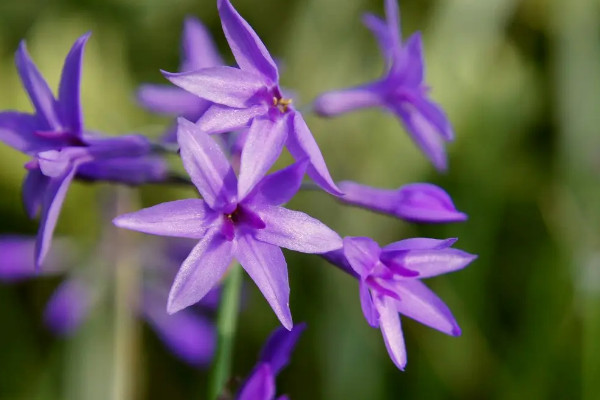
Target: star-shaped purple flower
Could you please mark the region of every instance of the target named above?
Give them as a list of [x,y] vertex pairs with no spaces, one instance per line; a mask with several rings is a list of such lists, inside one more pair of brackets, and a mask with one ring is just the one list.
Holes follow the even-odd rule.
[[462,269],[474,260],[476,256],[451,247],[457,239],[440,240],[421,238],[408,239],[393,243],[382,248],[370,238],[362,237],[345,237],[343,249],[323,255],[326,259],[359,279],[360,301],[365,318],[370,325],[381,329],[386,347],[391,358],[398,368],[404,370],[407,360],[399,313],[452,336],[458,336],[462,332],[447,306],[429,289],[419,280]]
[[0,141],[32,157],[25,167],[29,170],[23,185],[23,201],[28,214],[32,219],[42,210],[35,254],[35,265],[39,268],[47,252],[66,192],[73,178],[77,176],[87,180],[108,180],[130,184],[164,180],[167,175],[167,166],[163,161],[149,156],[151,145],[143,136],[129,135],[116,138],[104,138],[84,130],[79,91],[84,47],[89,37],[89,32],[75,42],[65,60],[57,100],[30,57],[23,41],[16,53],[16,65],[23,84],[34,106],[35,115],[12,111],[0,112]]
[[[235,400],[271,400],[275,399],[276,391],[275,379],[278,374],[289,362],[290,356],[300,336],[307,326],[303,323],[296,326],[290,331],[280,328],[276,329],[267,340],[261,352],[260,360],[244,383]],[[277,398],[279,400],[288,400],[287,396],[283,395]]]
[[224,275],[233,258],[237,259],[258,286],[285,328],[291,329],[292,321],[289,305],[289,288],[286,263],[280,247],[307,253],[322,253],[341,248],[342,242],[338,234],[317,220],[303,213],[280,207],[298,191],[307,165],[307,161],[301,161],[261,179],[249,182],[243,178],[256,173],[257,165],[242,163],[239,181],[219,145],[194,124],[180,117],[178,129],[178,139],[184,166],[204,200],[191,199],[169,202],[118,217],[114,221],[117,226],[152,234],[193,238],[201,240],[183,263],[175,279],[168,301],[168,312],[173,313],[199,301]]
[[240,196],[246,196],[257,181],[261,179],[277,159],[285,145],[297,160],[308,159],[307,174],[323,189],[335,195],[341,194],[331,177],[319,148],[301,114],[292,107],[291,99],[285,99],[279,85],[279,74],[277,66],[263,43],[251,27],[237,12],[228,0],[218,0],[218,8],[225,35],[239,67],[235,68],[223,66],[198,70],[193,72],[173,74],[165,72],[165,76],[176,85],[196,95],[213,103],[197,122],[201,130],[209,134],[215,134],[234,131],[249,126],[246,143],[241,155],[241,164],[253,167],[242,168],[244,172],[240,176]]
[[315,112],[323,116],[334,116],[363,108],[382,107],[388,110],[399,118],[412,138],[438,170],[445,170],[447,166],[447,158],[444,145],[455,138],[451,125],[442,109],[429,98],[429,88],[424,80],[424,64],[421,34],[418,32],[409,37],[405,43],[401,43],[399,16],[397,0],[386,0],[386,22],[373,15],[365,15],[364,23],[372,30],[378,41],[387,64],[387,74],[377,81],[349,89],[327,92],[319,96],[314,103]]

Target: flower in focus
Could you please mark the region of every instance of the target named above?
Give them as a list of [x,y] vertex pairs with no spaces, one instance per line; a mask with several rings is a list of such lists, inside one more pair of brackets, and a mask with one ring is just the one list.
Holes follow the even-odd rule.
[[196,125],[180,117],[178,128],[178,138],[183,164],[203,199],[190,199],[173,201],[117,217],[113,222],[120,227],[160,235],[193,238],[200,240],[182,265],[175,279],[169,296],[168,311],[173,313],[199,301],[213,288],[225,273],[232,260],[236,258],[257,285],[281,322],[288,329],[292,329],[292,321],[289,305],[289,288],[286,263],[280,247],[307,253],[323,253],[341,248],[342,242],[338,234],[317,220],[303,213],[286,209],[280,206],[291,198],[299,189],[306,167],[306,161],[298,162],[284,169],[260,179],[248,179],[257,175],[256,166],[246,163],[241,164],[239,181],[235,175],[233,169],[218,145]]
[[[276,394],[275,379],[278,374],[289,362],[290,355],[296,344],[306,325],[303,323],[297,325],[290,331],[280,328],[274,331],[268,339],[263,348],[258,363],[255,367],[250,375],[244,383],[240,391],[236,397],[236,400],[273,400]],[[278,400],[284,400],[289,398],[286,395],[278,397]]]
[[375,188],[350,181],[342,181],[337,184],[345,195],[337,198],[344,203],[359,206],[370,210],[392,215],[408,221],[427,223],[437,223],[458,222],[467,220],[467,215],[457,210],[448,194],[442,189],[435,185],[426,183],[418,183],[405,185],[395,190]]
[[[191,121],[197,121],[212,103],[179,88],[168,85],[144,84],[138,90],[137,97],[142,106],[153,112],[175,116],[182,116]],[[186,17],[184,25],[181,49],[182,53],[182,61],[179,68],[179,72],[187,72],[225,65],[207,28],[198,20],[192,17]],[[170,129],[165,138],[166,142],[176,142],[176,129]]]
[[393,243],[382,248],[370,238],[362,237],[345,237],[343,249],[328,253],[324,257],[329,261],[356,277],[359,281],[360,299],[363,313],[370,326],[380,328],[390,357],[397,367],[404,371],[407,359],[399,313],[449,335],[458,336],[462,332],[447,306],[427,287],[419,280],[462,269],[474,260],[476,256],[451,247],[457,239],[440,240],[421,238],[408,239]]
[[249,190],[269,169],[277,159],[285,145],[297,160],[308,159],[307,174],[323,189],[335,195],[341,194],[331,177],[319,148],[301,114],[293,108],[291,99],[284,98],[279,85],[279,74],[277,66],[265,46],[251,27],[237,12],[228,0],[218,0],[218,7],[225,35],[239,67],[235,68],[223,66],[182,73],[165,73],[166,77],[176,85],[200,97],[213,103],[196,123],[201,130],[209,134],[215,134],[234,131],[249,127],[246,141],[241,156],[242,170],[246,173],[253,171],[252,177],[241,176],[240,196],[245,196]]
[[21,43],[16,54],[16,65],[24,87],[30,98],[35,110],[34,115],[13,111],[0,112],[0,141],[32,157],[25,166],[28,172],[23,185],[23,199],[27,213],[32,218],[41,213],[35,255],[35,266],[39,268],[49,248],[54,229],[68,188],[74,177],[90,180],[102,179],[130,184],[164,180],[167,174],[167,167],[162,160],[147,156],[152,148],[147,139],[138,135],[129,135],[116,138],[105,138],[84,130],[79,91],[83,51],[90,34],[85,34],[75,42],[66,58],[59,87],[59,95],[56,99],[27,52],[25,42]]
[[385,0],[386,8],[386,21],[370,14],[365,16],[364,23],[372,30],[378,41],[387,64],[387,74],[377,81],[353,88],[327,92],[321,95],[315,100],[314,109],[320,115],[329,117],[364,108],[377,107],[385,108],[399,118],[412,138],[438,170],[445,170],[447,166],[447,157],[444,145],[455,138],[451,125],[442,109],[429,98],[429,88],[424,80],[424,61],[421,34],[418,32],[409,37],[405,43],[401,43],[397,0]]

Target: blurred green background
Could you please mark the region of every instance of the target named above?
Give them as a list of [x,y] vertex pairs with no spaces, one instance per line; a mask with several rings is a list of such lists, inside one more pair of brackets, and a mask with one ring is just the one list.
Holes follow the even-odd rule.
[[[411,236],[459,237],[458,247],[479,255],[479,259],[463,271],[427,281],[453,311],[464,332],[460,338],[452,338],[404,319],[409,361],[406,372],[399,372],[388,358],[379,330],[371,329],[361,315],[356,281],[315,257],[288,252],[293,319],[309,323],[291,363],[278,380],[279,392],[301,399],[600,399],[600,190],[600,1],[584,0],[404,0],[400,3],[404,37],[418,29],[424,33],[428,80],[434,98],[446,109],[457,133],[457,141],[449,146],[450,170],[446,175],[437,175],[392,116],[373,109],[331,120],[307,118],[334,177],[390,188],[423,180],[442,185],[470,219],[462,224],[421,226],[343,206],[321,193],[301,193],[289,206],[311,213],[344,235],[369,235],[382,244]],[[93,31],[84,59],[83,104],[87,128],[116,134],[134,131],[158,136],[170,120],[150,115],[135,105],[134,90],[142,82],[164,82],[158,69],[177,70],[183,17],[194,14],[209,26],[227,61],[233,61],[222,35],[214,1],[198,0],[8,0],[0,2],[0,109],[31,110],[17,77],[12,57],[20,39],[26,38],[32,56],[54,89],[71,42],[86,31]],[[120,366],[113,338],[115,316],[111,303],[99,309],[72,339],[56,339],[44,329],[41,316],[45,301],[60,279],[43,279],[0,288],[0,399],[116,399],[112,388],[125,378],[133,399],[205,399],[206,371],[191,369],[171,356],[147,327],[135,325],[126,348],[135,361]],[[325,90],[358,84],[379,76],[383,67],[376,45],[359,21],[363,11],[382,13],[383,0],[235,0],[234,5],[254,27],[273,54],[283,61],[282,83],[297,92],[303,105]],[[57,232],[75,237],[85,253],[99,240],[102,219],[96,209],[108,187],[76,184],[70,190]],[[250,371],[265,337],[278,323],[255,286],[249,283],[246,307],[240,317],[233,374],[241,379]],[[36,224],[26,219],[19,200],[24,157],[4,146],[0,147],[0,232],[5,233],[35,233]],[[188,189],[147,187],[141,191],[144,206],[193,194]]]

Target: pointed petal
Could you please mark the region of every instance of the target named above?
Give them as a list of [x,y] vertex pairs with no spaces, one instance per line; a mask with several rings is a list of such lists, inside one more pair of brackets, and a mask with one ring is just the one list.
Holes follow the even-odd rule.
[[35,245],[35,238],[29,236],[7,235],[1,235],[0,241],[0,282],[15,282],[32,278],[37,278],[41,276],[55,275],[63,272],[70,267],[73,261],[73,249],[67,241],[58,239],[49,253],[43,271],[37,271],[34,266],[33,257]]
[[364,315],[369,325],[374,328],[379,328],[379,315],[376,309],[371,296],[368,286],[362,279],[359,283],[359,291],[361,306]]
[[233,7],[229,0],[218,0],[218,8],[224,32],[235,59],[240,68],[260,75],[267,79],[269,83],[273,84],[278,82],[278,71],[276,65],[265,46],[252,28],[239,14]]
[[36,168],[28,172],[23,183],[22,190],[22,197],[25,210],[29,218],[35,218],[39,213],[43,198],[43,196],[47,189],[50,179],[42,173],[40,169]]
[[50,179],[43,200],[40,220],[36,242],[35,255],[35,264],[37,269],[40,268],[49,249],[54,231],[66,193],[76,171],[76,167],[73,166],[62,176]]
[[452,336],[460,336],[461,330],[451,312],[441,299],[423,283],[417,280],[405,280],[396,284],[397,290],[401,300],[396,301],[396,308],[398,312],[419,322],[430,327]]
[[148,84],[140,86],[137,92],[137,99],[140,104],[147,109],[153,112],[176,116],[182,116],[191,121],[196,121],[209,106],[211,103],[194,95],[180,88],[166,85],[159,85]]
[[264,229],[258,230],[254,232],[254,237],[261,241],[292,250],[307,253],[323,253],[335,250],[342,247],[342,240],[338,234],[322,223],[304,213],[276,206],[265,206],[258,212],[266,225]]
[[44,313],[44,319],[45,323],[55,334],[64,336],[73,334],[81,325],[89,313],[92,302],[91,295],[88,286],[79,279],[73,278],[65,281],[56,289],[46,306]]
[[383,252],[381,258],[384,263],[392,262],[412,271],[418,272],[418,278],[427,278],[455,271],[464,268],[474,260],[476,256],[457,249],[449,248],[444,249],[426,250],[392,251],[387,251]]
[[203,200],[197,199],[185,199],[160,204],[134,212],[122,215],[115,218],[113,222],[117,227],[158,235],[201,239],[205,235],[207,230],[215,221],[218,215],[211,210]]
[[177,274],[169,295],[167,309],[168,313],[172,314],[200,301],[219,281],[226,271],[233,257],[233,242],[226,240],[217,228],[208,231],[188,256],[181,266]]
[[79,38],[74,44],[66,58],[63,68],[59,89],[58,104],[65,127],[69,129],[72,135],[80,136],[83,131],[83,118],[80,99],[80,89],[82,61],[85,45],[91,34],[87,33]]
[[231,166],[216,142],[190,122],[179,117],[178,122],[178,139],[181,157],[185,168],[204,199],[212,209],[219,209],[231,203],[237,193],[237,179]]
[[215,134],[235,131],[246,127],[250,125],[251,121],[255,118],[266,114],[269,108],[264,104],[260,104],[246,108],[233,108],[216,104],[212,104],[197,122],[199,128],[208,134]]
[[275,395],[275,376],[268,364],[261,363],[257,366],[244,384],[239,394],[236,398],[236,400],[272,400]]
[[393,43],[389,28],[386,22],[379,17],[368,13],[363,15],[362,22],[372,33],[375,37],[378,43],[381,52],[388,65],[391,61],[393,52]]
[[396,189],[384,189],[376,188],[350,181],[338,182],[338,187],[345,193],[339,200],[345,203],[388,214],[410,221],[434,223],[456,222],[466,220],[467,216],[461,212],[457,211],[451,199],[445,191],[437,186],[431,184],[421,183],[409,184]]
[[391,41],[391,45],[392,49],[399,49],[401,45],[401,39],[400,32],[401,28],[400,21],[400,13],[398,5],[398,0],[385,0],[385,14]]
[[290,290],[288,280],[287,265],[281,249],[277,246],[255,240],[254,238],[247,234],[242,234],[237,237],[237,244],[236,257],[240,263],[256,284],[282,324],[286,329],[291,330],[293,325],[291,313],[289,307],[289,294]]
[[304,160],[291,165],[267,176],[255,187],[253,191],[245,200],[257,204],[267,204],[277,206],[288,202],[299,190],[308,164],[308,160]]
[[0,112],[0,142],[22,152],[31,154],[36,151],[54,147],[51,141],[35,135],[35,131],[40,128],[40,124],[35,116],[23,113],[8,111]]
[[383,252],[407,250],[427,250],[444,249],[448,248],[457,242],[457,238],[442,239],[418,238],[411,238],[392,243],[382,248]]
[[261,352],[260,358],[261,362],[269,364],[274,375],[277,375],[289,362],[290,356],[296,345],[296,344],[302,333],[307,328],[305,323],[297,324],[290,332],[284,328],[279,328],[274,331],[267,340]]
[[431,123],[420,111],[414,104],[405,101],[397,103],[391,103],[387,105],[403,122],[407,131],[414,141],[420,148],[438,170],[443,171],[447,170],[447,158],[444,139],[440,134],[436,126]]
[[207,28],[196,18],[189,16],[185,18],[182,42],[182,57],[183,61],[180,67],[180,71],[184,72],[225,65],[216,47],[213,39]]
[[379,320],[382,333],[387,350],[393,362],[400,370],[404,370],[407,361],[405,344],[399,316],[395,306],[395,300],[389,297],[381,296],[374,299],[377,310],[380,316]]
[[420,32],[416,32],[408,38],[402,50],[403,52],[403,56],[401,70],[400,74],[403,84],[412,87],[417,87],[423,84],[425,69],[425,65],[423,51],[422,36]]
[[193,94],[209,101],[231,107],[243,108],[251,106],[257,103],[257,97],[262,91],[266,90],[265,84],[261,78],[253,73],[235,68],[223,66],[203,69],[196,71],[180,73],[171,73],[163,71],[163,75],[174,84]]
[[367,85],[354,88],[323,93],[314,101],[313,105],[314,109],[320,116],[331,117],[361,109],[381,106],[383,103],[382,95],[377,89],[379,88],[375,85]]
[[150,324],[168,348],[179,358],[191,365],[196,366],[207,365],[212,358],[216,343],[216,334],[214,325],[204,316],[194,313],[192,309],[188,308],[172,315],[167,314],[164,305],[167,299],[150,291],[145,291],[142,308],[145,318]]
[[246,142],[242,150],[241,157],[240,171],[238,182],[238,200],[240,201],[245,198],[247,194],[251,192],[254,187],[265,175],[280,155],[287,138],[289,126],[286,118],[280,118],[273,122],[268,119],[261,119],[254,119],[248,133]]
[[372,239],[365,237],[344,237],[343,242],[344,254],[349,263],[356,272],[361,276],[365,277],[370,274],[370,273],[379,261],[381,250],[378,244]]
[[317,143],[300,113],[295,112],[293,119],[293,129],[288,137],[288,149],[295,159],[299,161],[307,158],[311,161],[306,173],[324,190],[338,197],[343,194],[337,187],[330,175]]
[[33,62],[27,50],[25,42],[23,40],[20,44],[15,56],[15,61],[17,69],[24,87],[29,96],[38,116],[40,122],[44,125],[43,128],[49,130],[60,130],[62,127],[58,113],[58,105],[47,83]]

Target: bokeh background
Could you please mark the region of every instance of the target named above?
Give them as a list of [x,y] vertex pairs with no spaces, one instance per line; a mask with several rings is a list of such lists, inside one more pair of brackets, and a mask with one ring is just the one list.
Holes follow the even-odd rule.
[[[463,329],[462,337],[451,338],[406,319],[404,324],[409,360],[406,372],[399,372],[389,359],[379,332],[369,327],[361,314],[356,281],[316,257],[287,253],[290,274],[292,310],[295,320],[309,323],[291,363],[278,380],[279,392],[301,399],[600,399],[600,190],[600,2],[592,0],[402,0],[401,7],[404,36],[420,29],[424,35],[428,77],[433,97],[447,110],[458,136],[449,147],[450,171],[442,175],[436,173],[393,117],[374,109],[331,120],[307,118],[334,177],[390,188],[417,181],[438,183],[450,193],[459,209],[470,215],[466,223],[433,226],[415,225],[339,204],[318,192],[301,193],[289,207],[307,211],[345,235],[366,235],[385,243],[412,236],[459,237],[458,247],[479,255],[479,259],[463,271],[432,279],[428,283],[449,305]],[[115,134],[135,131],[158,137],[170,119],[150,115],[136,105],[133,91],[142,82],[164,82],[158,69],[177,70],[183,17],[195,15],[209,26],[225,58],[231,62],[213,0],[24,0],[0,2],[0,109],[31,110],[17,77],[12,57],[20,39],[26,38],[32,57],[55,89],[64,57],[73,41],[85,31],[93,31],[84,59],[83,102],[87,127]],[[0,399],[113,399],[114,385],[129,385],[132,399],[205,399],[206,370],[190,368],[172,356],[146,326],[136,322],[125,348],[115,351],[115,333],[122,318],[115,315],[117,294],[96,310],[73,337],[59,340],[45,329],[42,319],[44,303],[61,279],[43,278],[0,288]],[[296,92],[304,105],[322,91],[360,83],[378,77],[384,67],[374,41],[359,19],[364,11],[383,13],[382,0],[236,0],[234,4],[283,64],[282,83]],[[115,260],[109,247],[105,259],[94,249],[106,234],[106,209],[99,211],[114,188],[76,184],[70,190],[57,233],[73,238],[87,258],[80,268],[95,268]],[[254,285],[248,283],[236,341],[234,375],[242,379],[252,368],[264,339],[278,322]],[[35,233],[37,224],[26,219],[19,196],[26,158],[2,145],[0,149],[0,233]],[[192,195],[190,189],[146,187],[141,190],[142,206]],[[122,350],[134,359],[131,363],[119,364]],[[135,233],[134,244],[146,240]]]

